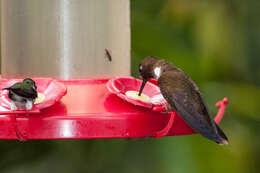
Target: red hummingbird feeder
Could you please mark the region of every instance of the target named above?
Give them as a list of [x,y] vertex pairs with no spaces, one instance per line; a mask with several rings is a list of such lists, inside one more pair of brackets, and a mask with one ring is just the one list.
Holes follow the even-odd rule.
[[[93,1],[72,1],[68,5],[67,1],[54,0],[58,3],[50,3],[50,1],[37,1],[37,3],[23,5],[19,0],[12,1],[2,1],[1,7],[2,21],[2,50],[0,87],[4,88],[25,77],[29,77],[36,81],[38,91],[46,96],[42,103],[35,104],[32,110],[28,111],[19,110],[15,111],[10,111],[10,101],[7,97],[7,92],[3,90],[0,94],[0,139],[32,140],[37,139],[82,139],[105,138],[135,138],[151,136],[156,137],[186,135],[195,133],[179,116],[176,112],[166,113],[164,106],[166,104],[155,81],[149,81],[142,92],[152,98],[148,103],[128,98],[125,93],[129,90],[138,91],[142,81],[131,77],[114,77],[118,76],[130,76],[130,20],[129,1],[117,1],[116,5],[106,5],[111,1],[102,0],[103,3]],[[219,110],[215,118],[216,123],[221,122],[228,101],[226,98],[216,104]],[[83,7],[94,8],[88,10]],[[43,6],[52,8],[42,8]],[[33,8],[35,10],[27,10]]]

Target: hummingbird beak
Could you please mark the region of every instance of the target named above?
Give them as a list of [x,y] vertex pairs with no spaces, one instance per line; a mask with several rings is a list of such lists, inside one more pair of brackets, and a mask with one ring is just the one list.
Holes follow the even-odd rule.
[[142,84],[140,88],[138,96],[141,96],[143,90],[145,85],[148,80],[143,78]]

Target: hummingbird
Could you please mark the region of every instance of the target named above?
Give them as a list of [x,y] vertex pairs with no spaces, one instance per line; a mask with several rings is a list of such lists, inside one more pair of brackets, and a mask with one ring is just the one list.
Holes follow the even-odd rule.
[[139,72],[142,79],[142,84],[139,91],[139,96],[140,96],[146,83],[150,78],[154,78],[158,81],[158,85],[161,93],[167,102],[168,104],[168,110],[173,110],[178,113],[185,122],[195,131],[205,137],[216,142],[221,145],[228,144],[228,139],[224,133],[220,128],[214,121],[210,116],[208,109],[197,86],[193,80],[184,72],[170,63],[152,56],[148,56],[143,60],[139,66]]
[[23,82],[18,82],[7,88],[4,88],[4,90],[9,90],[8,97],[11,101],[11,110],[23,109],[30,110],[32,109],[34,102],[37,97],[37,87],[34,80],[30,79],[31,78],[27,78],[22,81]]

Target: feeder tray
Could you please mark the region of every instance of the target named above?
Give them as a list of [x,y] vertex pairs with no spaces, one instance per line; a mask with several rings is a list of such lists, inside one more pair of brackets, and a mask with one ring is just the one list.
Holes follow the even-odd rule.
[[[62,96],[56,97],[55,93],[51,92],[50,97],[60,98],[55,100],[56,102],[41,109],[37,112],[27,112],[16,115],[16,121],[14,121],[15,114],[0,111],[0,139],[22,139],[17,133],[18,128],[22,136],[23,140],[40,139],[79,139],[102,138],[134,138],[151,136],[155,137],[183,135],[193,134],[195,133],[175,112],[165,113],[164,106],[165,102],[142,103],[138,101],[127,98],[124,94],[129,89],[137,91],[141,85],[141,81],[131,77],[125,78],[104,79],[92,80],[61,80],[56,82],[67,89],[67,94]],[[160,94],[157,86],[149,82],[142,92],[151,97]],[[227,103],[227,99],[218,103],[219,112],[215,119],[217,123],[221,120]],[[0,79],[0,84],[13,82],[13,80],[4,79]],[[49,79],[40,78],[42,82]],[[39,92],[41,86],[38,83]],[[47,98],[49,94],[45,93]]]
[[37,78],[33,80],[36,82],[36,83],[38,95],[42,95],[44,96],[43,100],[39,103],[34,104],[32,110],[27,110],[29,111],[24,110],[20,110],[12,111],[10,107],[11,107],[11,101],[8,97],[8,91],[6,90],[2,90],[2,89],[10,86],[18,82],[19,82],[23,81],[20,79],[16,79],[8,80],[2,79],[0,82],[1,82],[0,86],[1,90],[0,97],[0,115],[11,114],[16,114],[14,115],[21,114],[35,114],[40,113],[40,110],[49,107],[53,105],[57,102],[65,95],[67,91],[65,86],[57,81],[50,78]]

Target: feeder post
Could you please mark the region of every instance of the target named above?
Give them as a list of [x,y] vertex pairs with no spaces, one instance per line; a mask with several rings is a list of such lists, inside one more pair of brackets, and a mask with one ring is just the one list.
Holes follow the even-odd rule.
[[[37,77],[52,77],[60,79],[104,78],[113,76],[130,75],[130,13],[129,0],[1,0],[1,24],[2,62],[1,64],[2,76],[7,78],[28,76]],[[105,50],[106,48],[111,55],[112,61],[110,61]]]

